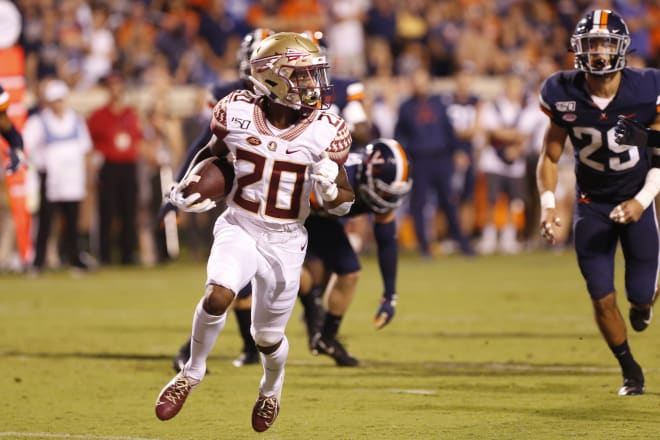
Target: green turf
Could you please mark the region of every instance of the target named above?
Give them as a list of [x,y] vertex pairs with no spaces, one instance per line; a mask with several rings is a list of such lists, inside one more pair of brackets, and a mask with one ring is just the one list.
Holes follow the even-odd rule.
[[[297,439],[650,439],[660,437],[660,373],[659,326],[656,321],[645,333],[630,335],[631,348],[647,373],[647,395],[622,399],[615,394],[621,381],[618,365],[597,332],[586,293],[572,254],[539,254],[466,260],[456,256],[426,262],[411,254],[401,260],[397,316],[389,327],[377,332],[371,322],[382,287],[374,258],[366,257],[357,297],[340,331],[343,342],[364,364],[356,369],[340,369],[328,358],[309,355],[298,305],[288,329],[291,348],[280,416],[271,430],[262,435],[251,432],[250,416],[261,372],[259,367],[233,368],[230,362],[241,349],[233,314],[208,361],[212,372],[192,394],[181,413],[168,423],[156,420],[153,405],[160,388],[172,377],[170,359],[189,334],[193,309],[203,291],[204,263],[178,263],[154,269],[108,269],[76,279],[66,273],[48,274],[34,280],[16,275],[0,275],[0,378],[4,403],[0,409],[0,439],[242,439],[246,438]],[[617,286],[623,291],[621,267],[617,275]]]

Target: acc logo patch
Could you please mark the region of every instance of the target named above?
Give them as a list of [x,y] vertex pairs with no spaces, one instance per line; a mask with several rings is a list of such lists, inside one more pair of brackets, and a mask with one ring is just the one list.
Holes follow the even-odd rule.
[[564,121],[570,122],[574,122],[577,118],[576,114],[568,113],[561,116]]
[[247,142],[252,145],[255,146],[259,145],[261,144],[261,140],[254,136],[250,136],[247,138]]
[[576,102],[574,101],[559,101],[554,104],[557,110],[557,111],[564,112],[574,112],[576,109]]

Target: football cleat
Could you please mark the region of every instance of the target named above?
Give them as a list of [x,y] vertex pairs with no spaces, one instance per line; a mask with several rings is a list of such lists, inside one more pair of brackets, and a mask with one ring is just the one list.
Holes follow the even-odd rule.
[[239,368],[246,365],[256,364],[260,363],[260,357],[258,352],[254,351],[250,351],[246,352],[242,352],[239,357],[232,361],[232,366]]
[[197,386],[200,381],[186,376],[181,372],[174,377],[161,391],[156,402],[155,410],[157,418],[163,421],[169,420],[178,414],[186,400],[191,390]]
[[650,323],[653,316],[652,305],[645,309],[640,309],[633,306],[630,308],[629,315],[630,324],[635,331],[640,332],[646,329]]
[[278,416],[280,408],[279,398],[277,395],[267,397],[260,394],[254,405],[252,415],[252,427],[257,432],[264,432],[270,428]]
[[619,390],[618,393],[619,396],[631,396],[640,395],[644,394],[645,390],[645,385],[643,377],[641,379],[637,378],[624,378],[623,385]]
[[333,358],[338,366],[354,367],[359,365],[359,361],[348,353],[341,343],[335,339],[327,339],[322,337],[320,333],[317,333],[313,339],[312,344],[312,355],[324,354]]

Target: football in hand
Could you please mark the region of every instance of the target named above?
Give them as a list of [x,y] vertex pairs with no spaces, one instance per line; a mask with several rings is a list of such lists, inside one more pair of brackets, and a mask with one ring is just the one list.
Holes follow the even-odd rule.
[[[187,197],[194,193],[200,193],[200,200],[209,199],[217,203],[223,201],[231,190],[234,176],[234,172],[233,165],[227,159],[214,156],[205,159],[195,165],[192,170],[188,173],[188,178],[192,181],[183,189],[183,195]],[[198,176],[197,182],[194,176]]]

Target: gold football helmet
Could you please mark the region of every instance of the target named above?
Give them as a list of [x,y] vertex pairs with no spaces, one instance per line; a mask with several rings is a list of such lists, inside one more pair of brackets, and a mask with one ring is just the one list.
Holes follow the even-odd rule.
[[287,32],[280,32],[265,38],[252,54],[251,61],[251,74],[250,79],[254,84],[255,92],[263,95],[277,103],[296,109],[328,109],[332,99],[332,87],[329,82],[327,71],[329,67],[318,46],[307,38],[297,33]]

